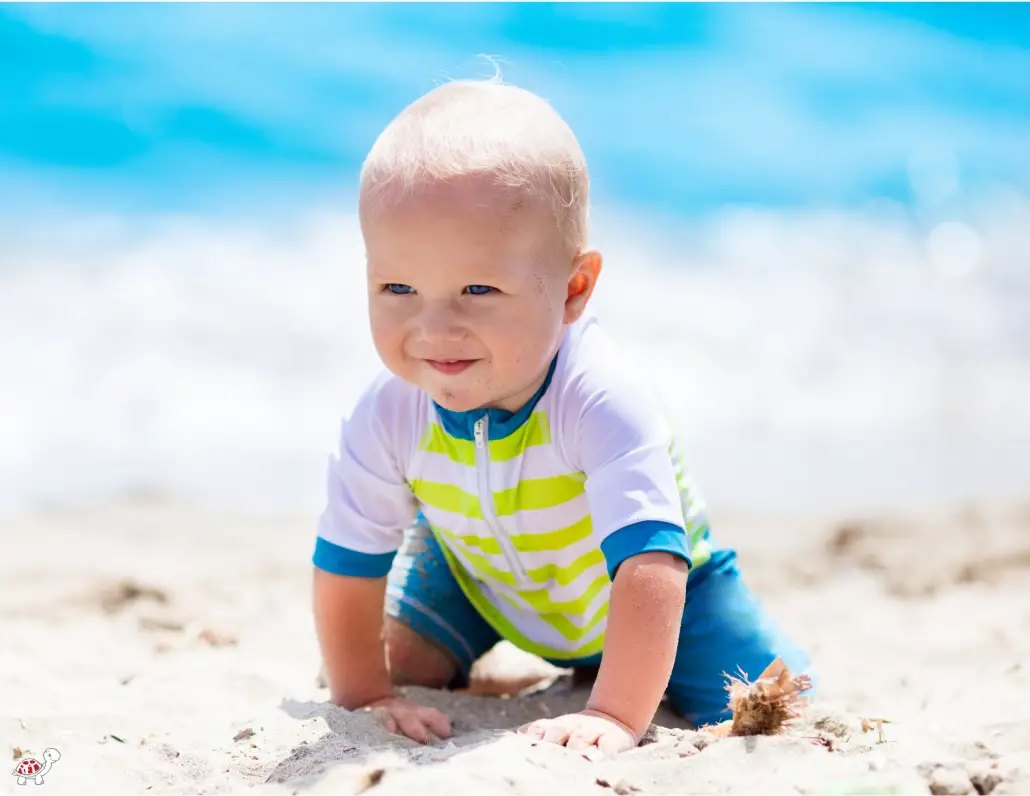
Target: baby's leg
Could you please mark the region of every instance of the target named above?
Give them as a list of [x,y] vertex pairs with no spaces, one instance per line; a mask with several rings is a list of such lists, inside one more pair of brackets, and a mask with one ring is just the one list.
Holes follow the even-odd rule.
[[385,619],[384,633],[388,665],[394,685],[417,685],[432,688],[444,688],[451,684],[460,670],[460,664],[451,652],[418,633],[402,621],[388,615]]
[[697,726],[714,725],[732,718],[728,707],[727,676],[745,676],[749,682],[757,679],[777,657],[781,658],[794,675],[808,672],[809,658],[771,618],[743,581],[731,551],[718,551],[708,563],[690,576],[676,660],[668,691],[671,705]]
[[452,574],[439,544],[423,521],[407,530],[404,543],[395,560],[388,577],[385,612],[385,635],[388,662],[394,684],[458,688],[466,687],[472,664],[499,641],[499,636],[470,604]]

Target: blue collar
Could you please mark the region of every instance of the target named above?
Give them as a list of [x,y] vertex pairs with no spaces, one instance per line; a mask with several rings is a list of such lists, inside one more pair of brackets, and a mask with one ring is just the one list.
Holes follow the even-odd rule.
[[495,440],[504,438],[511,435],[526,422],[535,406],[550,385],[557,363],[557,354],[552,360],[543,383],[533,396],[524,406],[514,413],[495,408],[476,409],[460,412],[445,409],[434,401],[434,405],[446,433],[455,438],[471,441],[474,439],[474,424],[486,415],[488,419],[490,438]]

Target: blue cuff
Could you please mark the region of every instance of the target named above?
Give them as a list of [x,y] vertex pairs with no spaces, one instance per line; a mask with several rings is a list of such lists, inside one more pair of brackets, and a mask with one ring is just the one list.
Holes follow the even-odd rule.
[[632,556],[647,552],[666,552],[680,557],[687,561],[688,567],[692,565],[688,539],[683,527],[663,521],[650,520],[634,523],[619,529],[608,536],[601,542],[600,547],[605,559],[610,578],[614,581],[616,571],[621,563]]
[[377,578],[386,576],[389,572],[397,551],[379,554],[367,554],[334,544],[318,536],[313,557],[313,563],[315,567],[335,574],[356,577]]

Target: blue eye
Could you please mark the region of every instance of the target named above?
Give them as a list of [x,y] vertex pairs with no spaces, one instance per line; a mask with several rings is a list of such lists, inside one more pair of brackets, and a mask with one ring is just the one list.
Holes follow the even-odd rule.
[[466,289],[471,295],[484,295],[494,290],[492,287],[483,285],[469,285]]
[[414,292],[413,288],[407,285],[396,283],[389,283],[385,286],[390,292],[396,295],[406,295]]

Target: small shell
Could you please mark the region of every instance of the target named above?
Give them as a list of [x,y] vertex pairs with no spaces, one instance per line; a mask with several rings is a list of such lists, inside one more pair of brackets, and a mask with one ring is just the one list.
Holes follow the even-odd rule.
[[34,758],[27,758],[19,763],[14,773],[17,775],[32,775],[38,772],[42,769],[42,764]]

